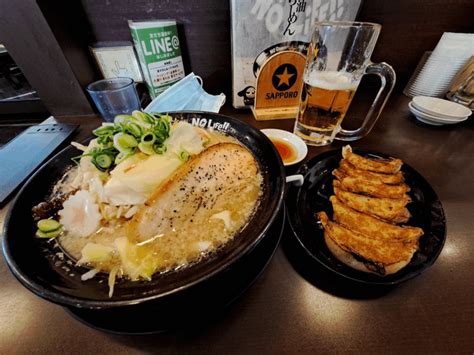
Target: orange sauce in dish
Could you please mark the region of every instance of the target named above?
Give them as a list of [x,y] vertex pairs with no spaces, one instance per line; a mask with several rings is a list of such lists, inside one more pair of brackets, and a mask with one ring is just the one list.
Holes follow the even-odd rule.
[[272,137],[270,137],[270,139],[276,148],[280,155],[284,163],[289,163],[297,159],[297,154],[296,150],[291,144],[284,140]]

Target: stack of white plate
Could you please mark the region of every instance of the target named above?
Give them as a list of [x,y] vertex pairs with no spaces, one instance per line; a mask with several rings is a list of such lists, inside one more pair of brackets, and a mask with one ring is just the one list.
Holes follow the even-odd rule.
[[427,60],[423,67],[416,76],[409,87],[405,89],[406,94],[411,97],[419,95],[438,97],[442,97],[448,90],[453,79],[468,61],[471,56],[474,55],[474,34],[456,33],[444,33],[436,47]]
[[418,120],[424,123],[437,126],[449,124],[456,124],[467,120],[471,114],[471,110],[464,106],[447,100],[424,96],[415,96],[412,101],[408,105],[410,110]]

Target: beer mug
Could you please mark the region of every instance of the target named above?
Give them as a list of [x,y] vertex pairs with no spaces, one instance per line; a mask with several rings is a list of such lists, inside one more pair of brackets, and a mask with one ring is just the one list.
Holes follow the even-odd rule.
[[[320,146],[329,144],[335,139],[350,141],[359,139],[369,133],[379,116],[395,84],[396,75],[392,67],[385,63],[373,63],[369,60],[381,29],[381,25],[372,23],[352,22],[321,22],[316,24],[308,50],[303,78],[304,82],[301,97],[298,115],[295,122],[294,133],[301,137],[308,145]],[[377,95],[361,126],[354,130],[348,130],[341,128],[341,124],[353,98],[361,79],[364,74],[375,74],[381,78],[381,86]]]

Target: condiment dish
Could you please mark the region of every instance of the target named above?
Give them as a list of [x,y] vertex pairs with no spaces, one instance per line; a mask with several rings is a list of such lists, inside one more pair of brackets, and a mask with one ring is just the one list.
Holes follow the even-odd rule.
[[[279,152],[285,166],[293,165],[302,161],[306,156],[308,152],[308,148],[302,139],[294,134],[290,132],[284,130],[276,129],[262,129],[261,132],[265,134],[273,143]],[[287,150],[291,150],[292,148],[295,152],[287,152]]]

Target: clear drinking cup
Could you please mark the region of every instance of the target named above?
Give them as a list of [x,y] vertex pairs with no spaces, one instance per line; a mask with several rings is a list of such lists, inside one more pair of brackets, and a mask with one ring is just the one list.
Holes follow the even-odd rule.
[[[396,75],[392,67],[385,63],[373,63],[369,60],[381,29],[381,25],[372,23],[352,22],[322,22],[316,23],[311,42],[308,49],[307,58],[303,77],[304,83],[302,91],[299,112],[295,123],[294,132],[308,144],[318,146],[330,144],[335,138],[348,141],[359,139],[369,133],[379,116],[395,84]],[[353,98],[361,79],[364,74],[375,74],[381,78],[381,87],[373,103],[360,128],[353,130],[346,130],[341,128],[341,124]]]
[[467,78],[460,86],[454,94],[451,99],[456,102],[466,106],[471,109],[474,109],[474,72],[472,72]]
[[117,114],[130,114],[135,110],[140,110],[141,108],[140,101],[132,78],[111,78],[97,81],[92,83],[87,86],[87,90],[92,98],[103,119],[108,122],[112,122]]

